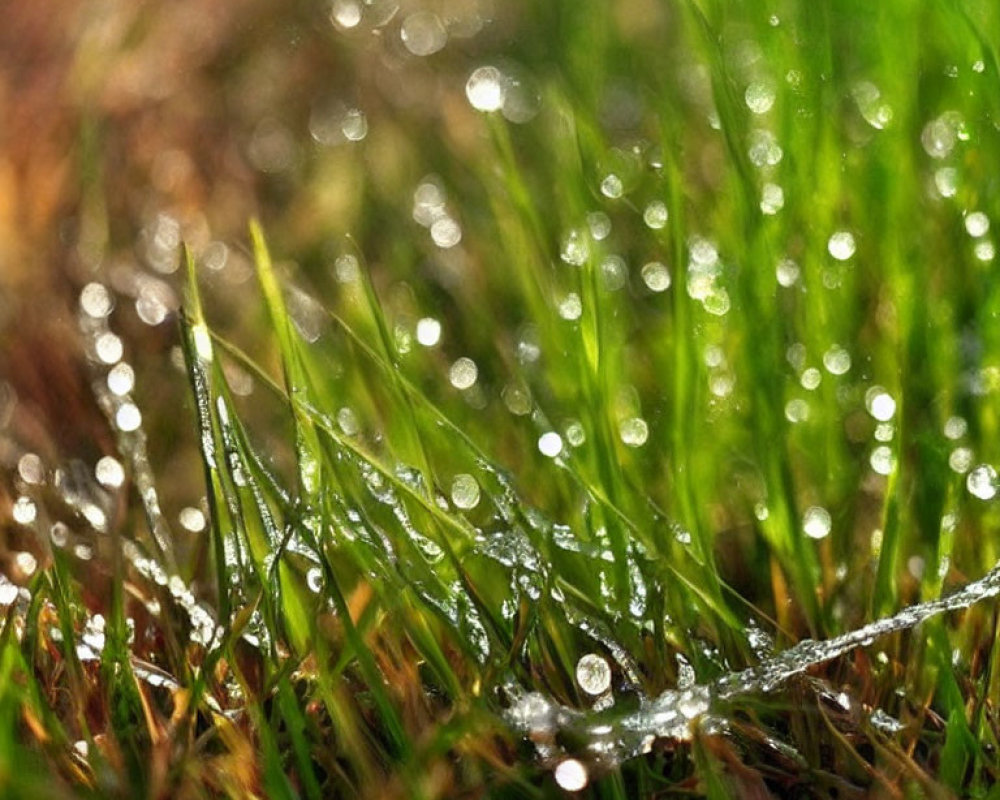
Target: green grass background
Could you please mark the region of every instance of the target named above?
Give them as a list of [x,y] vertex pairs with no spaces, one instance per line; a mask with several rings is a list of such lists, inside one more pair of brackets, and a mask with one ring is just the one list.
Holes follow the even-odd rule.
[[[992,229],[974,238],[965,225],[975,211],[996,223],[1000,190],[1000,12],[988,2],[528,3],[496,8],[482,32],[421,60],[400,48],[401,9],[372,36],[373,5],[356,31],[336,32],[318,4],[258,17],[205,69],[246,129],[260,227],[229,241],[232,264],[213,271],[204,237],[185,229],[191,252],[175,278],[188,393],[182,419],[148,417],[154,470],[166,484],[172,436],[201,446],[180,486],[199,486],[211,524],[199,538],[181,535],[161,554],[133,501],[106,551],[107,593],[94,599],[72,554],[55,547],[31,583],[31,604],[8,617],[2,644],[0,780],[10,796],[230,797],[537,797],[558,794],[546,752],[584,753],[586,742],[521,742],[501,717],[514,685],[582,709],[590,704],[573,677],[578,658],[595,651],[611,661],[616,710],[675,686],[686,662],[702,682],[759,661],[755,627],[784,649],[804,637],[827,638],[982,575],[997,561],[996,507],[967,491],[968,467],[997,462],[1000,327]],[[992,796],[997,774],[995,609],[987,605],[876,642],[772,693],[735,698],[725,710],[726,731],[701,729],[688,744],[661,739],[640,759],[591,761],[591,796]],[[130,212],[110,190],[114,166],[101,158],[117,122],[99,114],[79,153],[93,180],[81,211],[108,252],[129,244]],[[473,69],[489,63],[516,77],[538,101],[538,114],[523,124],[470,108],[464,86]],[[309,138],[309,119],[328,88],[302,64],[325,68],[368,118],[366,138],[327,148]],[[193,642],[184,597],[135,570],[136,551],[182,577],[223,624],[215,642]],[[458,246],[442,249],[413,218],[414,190],[432,174],[463,234]],[[96,612],[107,617],[107,644],[99,663],[81,663],[67,645]],[[474,509],[451,501],[455,475],[472,475],[482,495]],[[876,385],[896,401],[891,423],[879,425],[865,405]],[[455,389],[448,370],[462,356],[479,367],[474,387]],[[177,682],[170,692],[136,676],[136,659],[158,666]],[[813,506],[830,513],[829,536],[807,537],[803,519]],[[258,148],[280,139],[295,155],[271,171]],[[414,339],[422,317],[441,321],[441,343],[425,348]],[[653,260],[670,270],[670,288],[653,292],[641,275]],[[540,453],[538,438],[554,430],[567,442],[558,460]],[[846,261],[832,256],[831,235],[850,233],[856,249]],[[876,708],[900,718],[902,731],[887,733],[870,722]],[[255,380],[249,398],[233,391],[234,364]],[[783,207],[763,213],[765,186],[781,187]],[[622,430],[641,418],[649,436],[631,447]],[[660,201],[669,213],[661,228],[647,224],[647,208]],[[238,265],[254,265],[256,281],[226,282]],[[892,466],[877,473],[869,459],[886,446]],[[559,314],[570,293],[580,299],[579,319]],[[777,280],[786,259],[799,271],[790,286]],[[774,101],[762,114],[751,108],[760,89]],[[563,258],[568,240],[583,246],[585,258]],[[151,597],[161,602],[158,616],[136,610]],[[970,448],[969,464],[955,469],[957,447]],[[622,192],[601,192],[609,175],[619,178]],[[126,617],[137,617],[140,635],[130,642]],[[287,137],[265,140],[265,121]],[[111,324],[128,328],[124,304]],[[113,554],[132,541],[131,561]]]

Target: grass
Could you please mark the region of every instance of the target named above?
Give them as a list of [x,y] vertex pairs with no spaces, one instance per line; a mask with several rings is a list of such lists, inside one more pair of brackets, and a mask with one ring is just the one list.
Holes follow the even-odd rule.
[[[560,794],[553,770],[575,757],[585,764],[588,796],[995,796],[998,771],[996,604],[987,601],[873,640],[763,691],[759,686],[715,701],[702,723],[634,747],[623,739],[596,751],[593,725],[617,725],[681,685],[708,686],[808,639],[827,640],[981,578],[998,561],[996,485],[1000,348],[992,223],[999,219],[1000,15],[989,2],[743,4],[693,1],[635,6],[553,2],[499,10],[492,30],[427,58],[441,102],[393,103],[391,89],[364,76],[375,60],[360,33],[315,31],[315,9],[291,8],[288,21],[309,43],[334,42],[370,119],[365,140],[309,149],[291,166],[277,167],[255,117],[262,217],[222,270],[191,228],[175,280],[185,399],[141,361],[144,331],[137,332],[135,396],[107,389],[99,337],[135,326],[122,302],[112,315],[79,312],[92,380],[134,493],[65,479],[70,466],[52,462],[38,481],[22,468],[27,433],[7,426],[8,549],[35,553],[38,569],[12,557],[0,652],[0,786],[8,797],[540,797]],[[517,76],[539,111],[521,123],[513,85],[504,112],[475,112],[462,91],[472,70],[488,63]],[[114,138],[110,122],[85,126],[86,222],[114,249],[116,197],[100,195],[100,137]],[[611,693],[595,699],[581,686],[576,665],[590,653],[611,667]],[[171,522],[192,491],[203,496],[204,530],[184,531]],[[250,85],[255,58],[233,46],[222,85]],[[519,730],[525,696],[565,709]],[[283,107],[293,139],[308,128],[295,95]],[[135,398],[146,426],[121,421]],[[416,89],[426,62],[411,57]],[[256,280],[232,279],[247,264]]]

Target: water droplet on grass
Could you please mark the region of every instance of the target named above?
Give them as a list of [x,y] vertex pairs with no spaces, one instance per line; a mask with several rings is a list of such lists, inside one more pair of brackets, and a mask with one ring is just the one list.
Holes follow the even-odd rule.
[[562,299],[559,304],[558,311],[560,317],[565,320],[572,321],[578,320],[582,314],[582,303],[578,293],[572,292]]
[[424,317],[417,322],[416,329],[416,336],[418,343],[425,347],[434,347],[440,340],[442,328],[441,324],[437,319],[429,317]]
[[317,594],[323,589],[323,577],[322,570],[318,567],[311,567],[306,574],[306,584],[310,591]]
[[22,525],[29,525],[35,521],[37,514],[37,509],[35,503],[28,497],[22,496],[17,498],[12,507],[12,515],[15,522]]
[[587,224],[591,237],[596,241],[601,241],[605,239],[610,235],[612,228],[612,224],[610,219],[607,214],[601,211],[589,212],[586,216]]
[[979,238],[986,235],[990,227],[990,221],[986,214],[980,211],[976,211],[968,214],[965,218],[964,223],[966,230],[971,237],[975,238]]
[[837,231],[831,235],[828,241],[828,251],[832,257],[840,261],[847,261],[855,254],[856,248],[856,243],[853,234],[847,231]]
[[562,452],[563,446],[562,438],[557,432],[550,431],[541,435],[538,440],[538,449],[543,455],[554,458]]
[[991,465],[981,464],[974,468],[967,477],[966,483],[968,491],[974,496],[983,500],[990,500],[997,494],[997,472]]
[[447,32],[439,17],[431,11],[418,11],[406,17],[401,26],[400,35],[402,41],[409,52],[418,56],[428,56],[441,50],[447,42]]
[[589,256],[589,246],[587,242],[586,237],[580,229],[571,229],[564,237],[560,255],[561,259],[566,263],[575,266],[583,266],[586,262]]
[[347,30],[355,28],[360,22],[362,17],[362,8],[360,3],[355,0],[334,0],[331,10],[330,18],[332,23],[337,27],[343,30]]
[[803,422],[808,419],[810,410],[807,402],[800,398],[796,398],[789,401],[785,407],[785,416],[788,421],[794,424]]
[[892,451],[890,447],[885,445],[880,445],[873,450],[870,456],[869,462],[873,471],[881,475],[888,476],[893,470],[895,463],[895,459]]
[[451,498],[456,507],[465,510],[470,510],[476,507],[480,500],[480,488],[478,483],[472,475],[464,473],[456,475],[453,479],[451,489]]
[[643,218],[644,222],[650,229],[657,230],[664,228],[668,220],[669,215],[666,205],[661,201],[653,201],[647,205],[644,211]]
[[95,475],[98,482],[108,488],[119,488],[123,483],[125,479],[124,469],[118,460],[110,456],[104,456],[97,463],[95,469]]
[[461,357],[452,364],[449,371],[449,381],[456,389],[465,390],[471,388],[476,382],[478,378],[478,368],[474,361],[467,357]]
[[648,425],[645,420],[639,417],[634,417],[624,420],[619,427],[619,434],[623,443],[631,447],[640,447],[646,443],[649,434]]
[[129,364],[122,362],[118,362],[109,372],[107,376],[107,385],[109,390],[116,396],[123,396],[128,394],[134,387],[134,373],[132,368]]
[[462,235],[461,227],[457,221],[448,216],[444,216],[434,221],[430,228],[430,234],[432,239],[437,246],[443,249],[450,249],[456,245],[461,241]]
[[762,188],[762,194],[760,204],[761,212],[766,215],[775,215],[783,208],[785,200],[784,196],[784,192],[781,186],[773,183],[766,183]]
[[802,387],[810,391],[815,390],[820,385],[822,378],[822,373],[814,367],[805,369],[800,377],[800,383]]
[[865,398],[866,408],[873,418],[881,422],[887,422],[891,420],[895,414],[896,410],[896,402],[882,386],[872,386],[866,393]]
[[973,456],[972,451],[967,447],[957,447],[948,454],[948,466],[953,472],[957,472],[959,475],[963,475],[971,469]]
[[939,194],[944,198],[954,197],[957,193],[958,173],[954,167],[941,167],[936,171],[934,176],[935,184]]
[[606,659],[597,654],[589,653],[580,658],[576,666],[575,672],[577,683],[584,692],[592,696],[602,695],[610,689],[612,675],[610,667]]
[[977,242],[974,248],[974,254],[977,259],[983,263],[992,261],[995,256],[995,247],[992,241],[983,241]]
[[800,274],[800,269],[798,265],[795,261],[786,258],[781,260],[776,267],[776,277],[779,284],[786,288],[790,288],[798,281]]
[[504,101],[504,78],[500,70],[492,66],[482,66],[473,71],[466,84],[466,95],[469,102],[476,110],[484,112],[491,112],[499,110],[502,106]]
[[832,525],[832,520],[830,514],[825,508],[817,506],[813,506],[807,509],[803,517],[803,530],[806,535],[814,539],[822,539],[829,535]]
[[756,81],[749,84],[745,92],[745,103],[752,113],[760,115],[767,113],[773,107],[775,100],[775,90],[773,84],[767,81]]
[[834,375],[842,375],[848,372],[851,367],[851,358],[849,353],[843,348],[835,344],[830,347],[823,356],[823,363],[828,372]]
[[565,791],[574,792],[580,791],[586,787],[589,779],[586,766],[577,759],[569,758],[560,762],[555,768],[554,775],[557,784]]
[[925,125],[921,134],[921,142],[926,153],[934,159],[944,159],[952,152],[957,140],[957,135],[954,114],[945,114],[932,120]]
[[45,478],[45,472],[43,463],[40,457],[34,453],[24,453],[18,461],[17,471],[20,477],[25,483],[33,485],[38,485],[44,482]]
[[178,519],[181,526],[185,529],[193,533],[197,533],[203,531],[206,526],[206,520],[202,511],[193,507],[185,507],[180,511]]
[[577,421],[572,421],[566,426],[565,431],[566,439],[571,446],[576,447],[582,446],[586,440],[586,434],[582,424]]
[[616,199],[622,196],[624,189],[623,183],[621,179],[618,175],[611,173],[604,177],[600,185],[600,190],[602,194],[610,199]]
[[672,281],[670,273],[665,264],[655,261],[644,265],[641,270],[641,277],[647,288],[654,292],[662,292],[667,290],[670,286]]
[[946,422],[944,428],[944,433],[947,438],[953,440],[959,439],[966,434],[968,427],[966,420],[960,416],[952,416]]
[[123,354],[123,344],[120,338],[116,334],[109,332],[105,332],[98,337],[95,343],[95,349],[98,359],[102,362],[109,365],[114,364],[120,360]]
[[115,419],[117,427],[124,432],[132,432],[136,430],[140,427],[142,419],[141,413],[136,405],[130,402],[126,402],[119,407],[115,414]]
[[85,314],[96,319],[105,318],[110,314],[113,308],[113,299],[107,288],[101,284],[92,282],[86,285],[80,293],[80,305]]
[[610,254],[601,261],[601,274],[603,281],[604,288],[608,291],[612,292],[621,290],[625,286],[628,276],[628,269],[625,261],[620,255],[614,254]]

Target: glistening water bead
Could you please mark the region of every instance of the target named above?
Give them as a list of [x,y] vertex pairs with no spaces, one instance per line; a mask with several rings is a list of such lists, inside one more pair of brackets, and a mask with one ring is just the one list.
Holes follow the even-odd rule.
[[610,666],[605,658],[593,653],[589,653],[580,658],[576,666],[575,675],[578,684],[585,693],[592,696],[600,696],[610,689],[612,675]]
[[478,368],[474,361],[467,357],[461,357],[452,364],[449,371],[449,381],[456,389],[463,390],[471,388],[476,382],[478,378]]
[[472,475],[465,473],[459,473],[453,479],[451,489],[452,502],[459,508],[465,510],[470,510],[476,507],[480,500],[480,488],[478,483]]
[[482,66],[473,71],[466,84],[466,96],[471,105],[477,110],[483,112],[493,112],[498,110],[502,107],[505,95],[504,86],[504,77],[500,70],[492,66]]
[[968,474],[966,482],[968,491],[974,496],[982,500],[992,500],[997,493],[997,472],[990,464],[979,464]]
[[806,510],[803,519],[803,530],[806,535],[814,539],[822,539],[829,535],[832,525],[831,516],[827,510],[818,506],[812,506]]

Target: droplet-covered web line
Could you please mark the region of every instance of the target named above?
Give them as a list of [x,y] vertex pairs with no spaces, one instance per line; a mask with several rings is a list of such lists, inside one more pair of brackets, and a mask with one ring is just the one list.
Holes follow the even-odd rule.
[[897,613],[825,641],[805,640],[753,667],[725,675],[712,682],[665,691],[636,710],[625,713],[583,711],[556,703],[537,692],[523,693],[512,687],[507,687],[515,701],[505,714],[509,725],[534,742],[545,760],[558,761],[569,756],[556,741],[581,742],[582,751],[572,753],[608,767],[649,751],[657,739],[690,741],[699,721],[710,717],[720,701],[727,701],[742,695],[772,692],[792,677],[812,667],[843,655],[856,647],[869,645],[877,638],[913,627],[930,618],[945,612],[965,609],[978,602],[1000,595],[1000,567],[1000,562],[984,577],[945,597],[911,606]]

